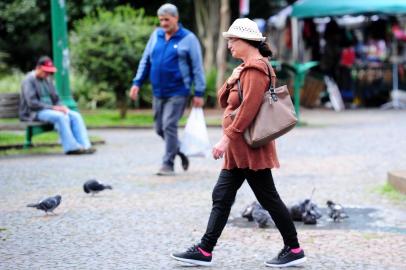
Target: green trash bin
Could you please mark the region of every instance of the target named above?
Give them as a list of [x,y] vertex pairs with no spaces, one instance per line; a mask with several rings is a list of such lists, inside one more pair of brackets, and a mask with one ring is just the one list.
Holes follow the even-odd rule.
[[305,78],[308,71],[312,68],[318,65],[318,61],[308,61],[310,62],[302,63],[282,63],[282,68],[285,68],[292,71],[295,74],[293,86],[294,90],[294,104],[296,113],[298,120],[298,125],[300,125],[300,91],[304,83]]

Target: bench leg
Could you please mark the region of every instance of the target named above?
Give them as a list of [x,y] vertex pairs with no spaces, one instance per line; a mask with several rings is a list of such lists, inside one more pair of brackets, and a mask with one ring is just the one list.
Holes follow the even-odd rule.
[[34,129],[30,126],[26,128],[26,137],[25,141],[24,148],[25,149],[32,147],[32,142],[33,130]]

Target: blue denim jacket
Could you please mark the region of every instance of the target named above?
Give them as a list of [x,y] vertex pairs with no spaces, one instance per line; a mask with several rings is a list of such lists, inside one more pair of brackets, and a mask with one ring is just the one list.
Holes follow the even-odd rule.
[[140,87],[144,82],[148,75],[153,87],[153,93],[155,97],[162,98],[177,96],[186,96],[190,95],[192,81],[194,84],[194,95],[200,97],[204,95],[206,84],[202,61],[201,48],[197,37],[190,31],[179,25],[179,29],[167,42],[165,39],[165,33],[162,28],[158,28],[152,33],[144,51],[142,58],[139,64],[136,76],[133,80],[133,84]]

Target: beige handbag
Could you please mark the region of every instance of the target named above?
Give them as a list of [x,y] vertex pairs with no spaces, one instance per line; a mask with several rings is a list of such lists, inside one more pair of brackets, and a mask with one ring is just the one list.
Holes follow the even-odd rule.
[[[275,80],[268,63],[266,63],[268,68],[270,80],[270,85],[264,94],[262,103],[258,113],[251,124],[244,132],[244,138],[247,144],[253,148],[260,147],[281,136],[293,129],[297,122],[297,119],[294,108],[287,86],[284,85],[275,89]],[[237,82],[240,100],[242,103],[243,95],[239,79]]]

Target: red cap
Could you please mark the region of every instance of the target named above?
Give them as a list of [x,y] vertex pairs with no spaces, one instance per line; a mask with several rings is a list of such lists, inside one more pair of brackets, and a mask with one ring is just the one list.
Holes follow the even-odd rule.
[[41,57],[37,64],[43,71],[50,73],[55,73],[57,70],[52,61],[49,57]]

